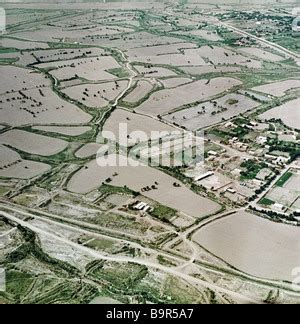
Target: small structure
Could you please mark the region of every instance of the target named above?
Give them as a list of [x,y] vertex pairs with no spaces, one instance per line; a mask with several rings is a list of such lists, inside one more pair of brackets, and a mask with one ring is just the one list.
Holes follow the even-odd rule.
[[206,173],[199,176],[195,177],[194,181],[197,182],[207,178],[215,174],[214,173],[213,171],[212,171],[210,171]]

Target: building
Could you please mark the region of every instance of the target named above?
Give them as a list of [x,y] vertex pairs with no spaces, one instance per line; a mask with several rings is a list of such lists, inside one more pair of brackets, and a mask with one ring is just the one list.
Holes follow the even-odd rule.
[[195,177],[194,181],[197,182],[207,178],[215,174],[214,173],[213,171],[212,171],[210,171],[206,173],[199,176]]

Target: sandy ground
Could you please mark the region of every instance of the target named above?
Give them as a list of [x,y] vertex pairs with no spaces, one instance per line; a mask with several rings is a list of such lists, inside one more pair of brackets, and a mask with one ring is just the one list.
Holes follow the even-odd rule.
[[[203,217],[218,210],[220,206],[217,204],[205,198],[198,196],[181,183],[181,187],[177,188],[172,185],[178,181],[162,172],[153,168],[142,166],[135,167],[131,166],[121,167],[123,166],[100,166],[94,159],[73,176],[68,184],[68,190],[80,194],[86,194],[98,188],[106,179],[111,178],[111,185],[124,187],[122,186],[126,185],[134,191],[141,191],[142,187],[151,186],[156,182],[158,183],[156,190],[147,191],[143,192],[143,195],[169,207],[173,208],[193,217]],[[107,158],[113,162],[115,155],[111,155]],[[124,157],[121,157],[121,161],[125,162],[128,160]],[[106,158],[101,158],[100,162],[104,162]]]
[[265,60],[265,61],[278,62],[285,60],[285,58],[281,56],[274,54],[266,50],[260,48],[254,47],[246,47],[239,50],[241,52],[244,54],[250,55]]
[[78,150],[75,154],[76,157],[81,158],[87,158],[97,154],[98,150],[103,146],[102,144],[94,143],[90,143],[86,144]]
[[255,276],[271,279],[292,281],[294,279],[291,274],[293,268],[300,267],[300,256],[299,252],[300,246],[300,228],[275,223],[244,212],[236,214],[215,222],[203,228],[194,235],[193,239],[211,252],[238,269]]
[[299,129],[300,129],[300,112],[299,108],[300,104],[300,98],[293,100],[286,103],[278,107],[276,107],[260,115],[260,118],[263,119],[269,120],[274,118],[276,119],[280,119],[284,122],[283,123],[292,128]]
[[266,93],[272,95],[276,97],[281,97],[285,95],[287,91],[295,89],[300,88],[300,80],[295,79],[297,80],[289,80],[272,83],[263,85],[262,86],[254,87],[253,90],[260,92]]
[[88,126],[76,127],[63,127],[57,126],[59,127],[53,126],[37,126],[32,128],[34,129],[46,132],[62,134],[62,135],[73,136],[78,136],[83,134],[91,130],[92,128]]
[[[221,122],[224,118],[229,119],[240,114],[253,109],[259,106],[259,103],[245,96],[237,94],[230,94],[215,100],[217,102],[217,106],[215,107],[213,102],[211,101],[201,104],[195,107],[189,109],[185,109],[170,115],[166,115],[164,119],[172,123],[174,122],[180,125],[184,126],[189,130],[194,130],[198,129]],[[238,103],[230,105],[228,102],[233,99],[238,101]],[[221,109],[226,108],[227,110],[222,112]],[[212,115],[213,112],[218,112],[214,115]]]
[[64,150],[68,146],[68,142],[62,140],[40,135],[27,132],[19,130],[12,130],[7,132],[0,136],[0,143],[8,145],[17,149],[28,153],[33,154],[44,156],[50,156],[58,153]]
[[207,80],[201,80],[185,85],[178,87],[175,89],[167,89],[159,91],[155,93],[145,102],[139,106],[138,111],[151,115],[161,115],[169,112],[176,108],[183,106],[183,105],[192,103],[197,101],[206,99],[230,89],[235,86],[242,84],[241,82],[235,79],[231,78],[216,78],[209,81]]
[[142,80],[143,81],[138,81],[137,85],[134,89],[134,90],[129,93],[124,99],[124,101],[131,103],[134,103],[139,101],[143,99],[153,88],[153,87],[149,82]]
[[62,90],[67,96],[89,107],[104,107],[108,105],[110,101],[112,101],[120,95],[126,88],[128,84],[128,81],[118,81],[114,82],[110,82],[95,84],[86,84],[75,86]]
[[[119,130],[120,128],[120,124],[125,124],[127,129],[127,133],[128,135],[132,134],[128,140],[129,144],[130,142],[136,143],[137,139],[132,132],[140,131],[144,132],[147,136],[146,141],[151,138],[153,139],[157,139],[161,136],[159,134],[151,136],[153,132],[168,132],[168,133],[176,131],[176,129],[172,127],[146,116],[138,115],[122,109],[116,109],[112,114],[103,127],[103,131],[108,131],[113,132],[118,142],[121,135],[127,139],[125,132],[120,134]],[[142,138],[141,141],[145,141]]]
[[3,145],[0,145],[0,153],[1,157],[0,164],[0,177],[8,178],[25,179],[29,179],[44,173],[50,170],[51,168],[49,165],[42,163],[25,160],[22,160],[19,154]]

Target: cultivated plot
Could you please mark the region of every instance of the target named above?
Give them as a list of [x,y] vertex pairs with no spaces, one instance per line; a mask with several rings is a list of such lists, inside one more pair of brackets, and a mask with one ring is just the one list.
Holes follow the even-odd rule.
[[82,146],[77,152],[76,150],[75,156],[78,158],[82,159],[84,158],[88,158],[92,156],[97,154],[98,150],[103,146],[102,144],[94,143],[89,143]]
[[[146,116],[141,115],[132,113],[128,111],[121,109],[116,109],[111,115],[103,127],[103,131],[107,132],[112,132],[115,136],[117,141],[120,141],[120,137],[126,140],[130,143],[136,144],[138,142],[146,142],[150,139],[154,140],[159,138],[163,135],[160,134],[170,133],[176,131],[176,129],[163,123]],[[142,132],[147,138],[142,138],[138,132]],[[99,136],[101,139],[101,132]]]
[[244,272],[258,277],[277,280],[282,280],[291,281],[295,279],[292,276],[292,270],[300,265],[300,256],[299,252],[300,246],[300,228],[271,222],[271,221],[243,212],[241,212],[217,221],[201,229],[193,236],[193,240],[215,255],[227,262],[236,268]]
[[70,98],[75,100],[88,107],[105,107],[122,93],[123,93],[126,88],[128,84],[128,81],[117,81],[113,82],[109,82],[96,84],[85,84],[67,88],[60,90],[64,93]]
[[296,129],[300,129],[300,112],[299,108],[300,102],[300,98],[294,100],[292,100],[280,106],[274,108],[260,115],[259,117],[264,120],[279,119],[286,125],[289,127]]
[[73,126],[74,127],[60,126],[34,126],[33,129],[49,133],[53,133],[70,136],[79,136],[88,132],[92,130],[92,128],[88,126],[81,126],[77,127]]
[[21,50],[30,49],[45,49],[49,48],[49,45],[46,43],[36,42],[24,41],[15,39],[5,38],[1,38],[0,41],[0,47],[13,48]]
[[1,157],[0,164],[0,177],[6,178],[23,179],[29,179],[35,177],[44,173],[50,170],[52,168],[48,165],[43,163],[26,160],[22,159],[19,154],[3,145],[0,145],[0,153]]
[[300,80],[298,79],[290,79],[292,80],[288,80],[276,82],[259,86],[253,88],[253,90],[271,95],[276,97],[280,97],[285,96],[287,92],[298,89],[300,88]]
[[86,80],[96,81],[101,80],[111,80],[116,79],[116,76],[106,71],[108,70],[121,68],[120,66],[115,60],[115,59],[109,56],[103,56],[105,57],[92,58],[78,59],[63,61],[43,63],[36,66],[41,69],[56,68],[49,73],[59,80],[66,80],[74,78],[82,78]]
[[281,55],[274,54],[266,50],[260,48],[254,47],[245,47],[239,50],[239,51],[245,54],[249,55],[254,56],[265,61],[278,62],[285,60],[285,57],[279,56]]
[[243,84],[239,80],[231,78],[227,78],[217,78],[209,80],[201,80],[185,85],[178,87],[175,89],[166,89],[159,91],[155,93],[145,102],[138,107],[137,111],[150,115],[161,115],[169,112],[176,108],[199,101],[203,100],[224,92],[233,88],[233,87]]
[[164,116],[164,119],[171,123],[175,123],[181,126],[183,126],[189,130],[194,130],[209,126],[231,118],[240,114],[258,107],[261,104],[245,96],[234,93],[217,99],[209,101],[188,109],[184,109],[177,112],[173,114]]
[[57,139],[20,130],[12,130],[0,135],[0,143],[16,148],[27,153],[39,155],[44,156],[49,156],[54,155],[64,150],[68,146],[68,142],[58,139]]
[[123,100],[126,102],[130,103],[134,103],[138,102],[144,98],[153,88],[153,85],[147,81],[143,80],[142,81],[138,81],[135,87]]
[[[93,160],[73,176],[68,184],[68,190],[80,194],[86,194],[96,189],[109,178],[111,180],[110,184],[116,186],[121,187],[126,186],[139,193],[145,187],[149,186],[157,188],[144,192],[143,195],[171,208],[173,208],[186,214],[198,218],[215,212],[221,207],[216,203],[196,194],[187,188],[184,184],[180,183],[179,187],[174,187],[174,182],[178,182],[177,180],[156,169],[145,166],[134,167],[130,166],[125,167],[119,166],[114,166],[103,167],[99,166],[96,160]],[[126,162],[127,158],[121,156],[110,155],[106,158],[112,161],[116,158]],[[107,159],[102,158],[102,163]]]
[[76,106],[62,99],[49,88],[33,84],[32,88],[26,87],[21,90],[12,90],[7,94],[1,95],[0,106],[0,118],[3,123],[16,126],[28,124],[40,125],[41,124],[66,124],[70,125],[75,124],[84,124],[89,122],[92,118],[92,116],[84,112]]

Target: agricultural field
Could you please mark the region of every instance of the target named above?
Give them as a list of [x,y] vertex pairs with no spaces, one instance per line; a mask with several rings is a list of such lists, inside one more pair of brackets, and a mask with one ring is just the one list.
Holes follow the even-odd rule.
[[294,100],[288,101],[288,102],[284,104],[269,110],[261,115],[259,117],[263,120],[279,119],[280,120],[287,126],[291,128],[298,129],[300,128],[300,118],[299,109],[300,99],[296,99]]
[[[149,1],[55,2],[51,0],[46,3],[6,2],[0,5],[6,10],[7,24],[0,39],[0,304],[300,304],[300,294],[294,274],[299,267],[300,186],[299,81],[300,49],[298,39],[292,26],[296,14],[291,3],[269,0],[265,4],[256,0],[250,5],[244,0],[223,4],[221,0],[153,1]],[[6,275],[6,288],[2,289],[2,269]]]
[[[149,191],[144,191],[143,195],[171,208],[178,210],[183,213],[196,218],[200,218],[218,211],[219,207],[218,204],[203,198],[195,194],[182,184],[178,187],[174,187],[175,179],[157,170],[145,166],[133,167],[135,166],[103,167],[98,165],[107,162],[105,158],[100,157],[95,160],[90,162],[77,173],[73,176],[68,184],[68,190],[80,194],[86,194],[100,187],[103,183],[107,182],[118,187],[126,186],[136,192],[142,192],[142,188],[154,186],[156,188]],[[134,161],[129,161],[124,157],[120,156],[110,155],[107,160],[112,162],[116,159],[120,159],[124,163],[134,163]],[[181,201],[189,202],[183,205]]]
[[[235,267],[243,271],[256,277],[275,280],[284,280],[288,281],[292,280],[291,271],[299,262],[299,254],[296,252],[299,247],[299,228],[286,225],[273,223],[267,220],[245,212],[241,212],[218,221],[199,231],[193,236],[193,240],[218,257]],[[234,244],[235,249],[231,249]],[[286,262],[281,262],[283,258]]]
[[102,145],[97,143],[88,143],[83,146],[77,151],[76,151],[75,155],[76,157],[81,159],[83,158],[87,158],[97,154],[98,150],[102,147]]
[[259,103],[249,98],[242,95],[236,94],[231,94],[220,98],[206,102],[201,103],[201,104],[191,108],[181,110],[172,114],[164,115],[164,119],[171,123],[175,123],[180,125],[184,127],[189,130],[195,130],[210,126],[229,119],[245,112],[253,109],[259,106]]
[[31,154],[45,156],[49,156],[57,154],[66,149],[68,143],[62,140],[40,135],[35,134],[19,130],[12,130],[5,133],[0,136],[0,143],[16,148],[21,151]]
[[136,103],[143,99],[153,88],[153,85],[147,81],[142,81],[144,80],[137,82],[136,86],[124,99],[125,102],[130,103]]
[[[120,141],[125,135],[125,140],[129,141],[127,142],[136,144],[138,140],[143,142],[144,141],[148,141],[149,139],[156,140],[161,137],[161,134],[165,134],[164,136],[177,130],[171,126],[162,123],[158,121],[154,120],[149,117],[137,114],[121,109],[116,109],[112,114],[105,124],[104,123],[103,132],[112,132],[117,140],[115,141]],[[146,139],[140,138],[140,134],[139,131],[144,133],[147,137]],[[99,133],[99,140],[102,136],[102,132]],[[121,132],[126,128],[126,134]],[[106,138],[105,133],[104,136]]]
[[7,178],[25,179],[29,179],[35,177],[44,173],[50,170],[52,168],[46,164],[28,160],[23,160],[19,154],[3,145],[0,145],[1,158],[0,173],[0,177]]
[[271,95],[276,97],[280,97],[284,96],[287,92],[296,90],[300,88],[300,80],[296,79],[292,79],[294,80],[287,80],[263,85],[253,88],[253,90]]
[[300,182],[300,172],[291,170],[284,174],[278,181],[275,185],[266,195],[260,202],[261,205],[266,205],[272,210],[276,212],[288,213],[291,212],[299,212],[300,192],[299,188]]
[[217,78],[210,80],[202,80],[198,81],[185,85],[180,86],[175,89],[167,89],[159,91],[151,96],[148,100],[140,105],[137,110],[138,112],[153,116],[158,115],[162,115],[170,112],[176,108],[186,105],[191,104],[195,102],[204,100],[231,89],[242,84],[239,80],[231,78]]
[[105,107],[112,101],[120,95],[125,90],[128,83],[127,81],[116,81],[114,82],[108,82],[97,84],[87,84],[75,86],[63,89],[62,92],[72,99],[77,101],[86,106],[91,108],[95,107],[100,108]]
[[92,128],[88,126],[68,127],[58,126],[60,127],[54,126],[36,126],[32,129],[48,133],[53,133],[65,135],[74,137],[77,136],[84,134],[90,131],[91,131]]
[[265,61],[278,62],[285,60],[285,57],[280,56],[276,54],[274,54],[266,50],[254,47],[245,47],[240,50],[242,53],[255,57],[259,58]]

